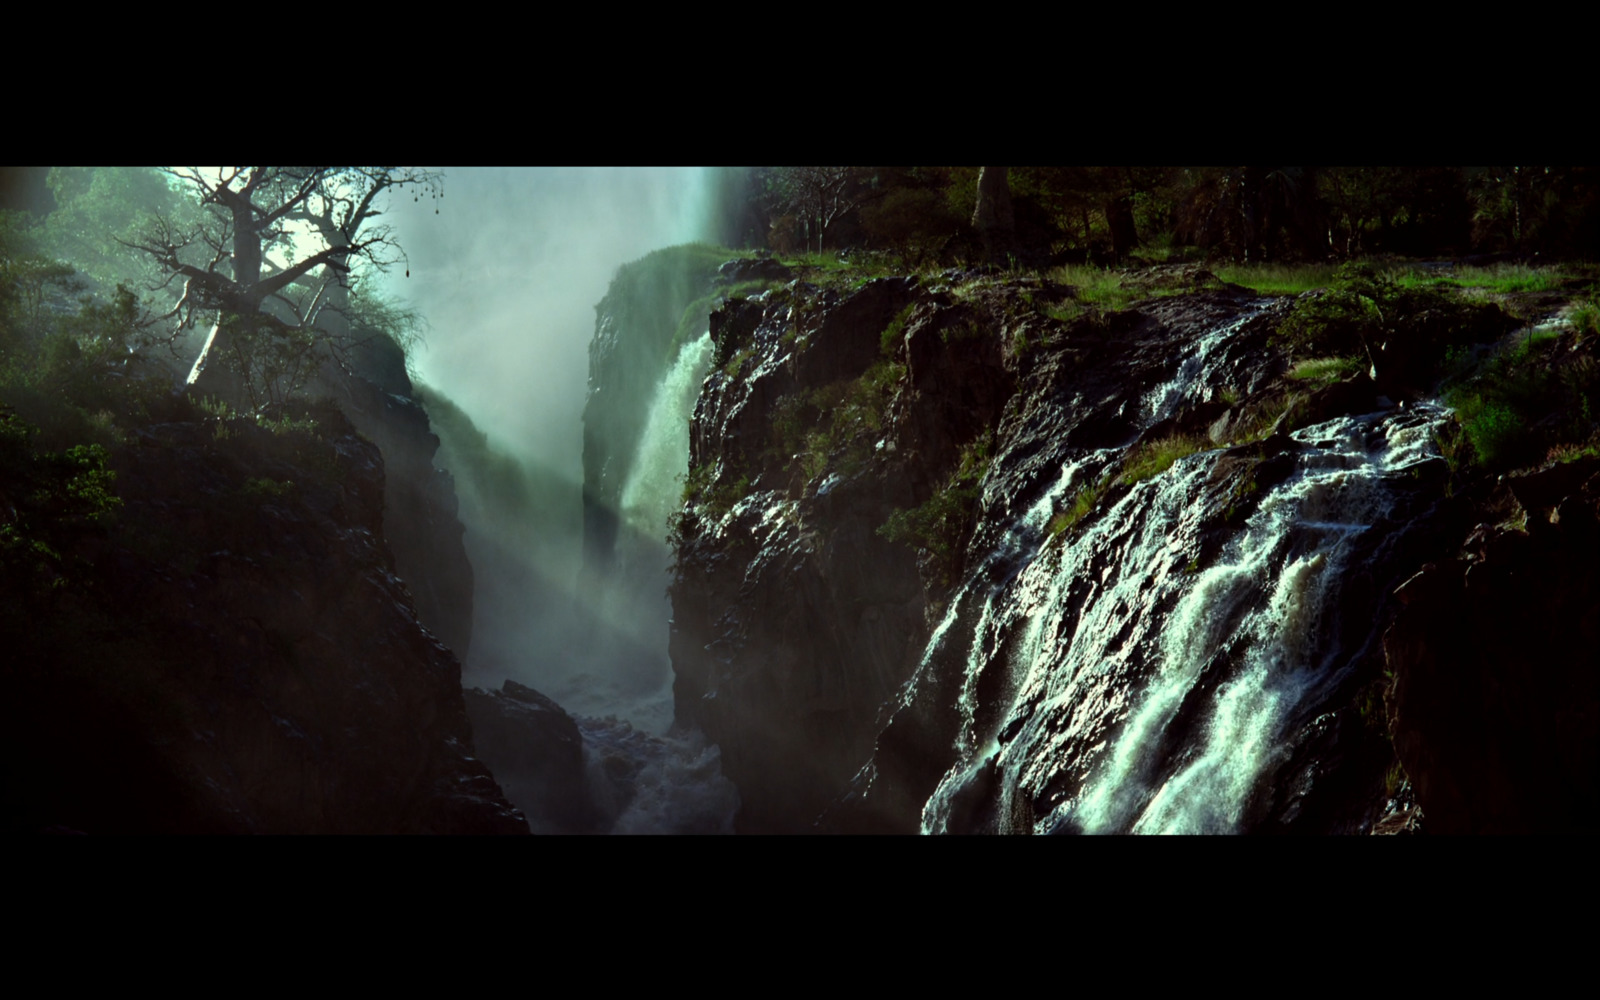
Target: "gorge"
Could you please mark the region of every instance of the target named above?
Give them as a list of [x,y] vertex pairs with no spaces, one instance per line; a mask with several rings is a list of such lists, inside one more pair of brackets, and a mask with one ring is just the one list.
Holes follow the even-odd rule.
[[[323,388],[324,401],[255,418],[159,392],[54,414],[45,393],[6,395],[7,641],[16,654],[6,721],[6,829],[99,832],[798,833],[1202,833],[1591,832],[1598,826],[1600,458],[1591,407],[1600,404],[1592,273],[1574,264],[1547,290],[1476,291],[1490,264],[1403,261],[1321,272],[1312,290],[1284,292],[1220,264],[1125,262],[1114,270],[862,252],[721,249],[738,237],[710,173],[452,172],[448,206],[462,226],[432,234],[423,202],[394,209],[417,278],[386,278],[431,320],[426,347],[408,356],[381,340]],[[105,480],[75,440],[104,441]],[[87,509],[91,482],[116,494]]]

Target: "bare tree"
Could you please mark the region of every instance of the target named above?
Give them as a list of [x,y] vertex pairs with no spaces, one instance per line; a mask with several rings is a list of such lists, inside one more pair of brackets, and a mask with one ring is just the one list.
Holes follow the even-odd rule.
[[206,211],[207,223],[185,230],[159,218],[126,246],[151,256],[165,276],[158,288],[181,288],[172,310],[150,319],[151,324],[171,322],[170,343],[204,316],[212,319],[211,331],[188,376],[189,385],[257,407],[283,399],[330,357],[337,361],[347,348],[348,324],[344,317],[354,268],[361,264],[381,272],[406,259],[389,226],[375,223],[388,194],[411,186],[415,197],[442,195],[442,174],[431,170],[387,167],[232,167],[168,169],[169,174],[191,188]]
[[822,250],[827,232],[837,222],[863,202],[866,192],[857,176],[858,170],[850,167],[783,167],[776,172],[775,185],[783,207],[796,216],[805,226],[808,239],[815,236],[818,253]]

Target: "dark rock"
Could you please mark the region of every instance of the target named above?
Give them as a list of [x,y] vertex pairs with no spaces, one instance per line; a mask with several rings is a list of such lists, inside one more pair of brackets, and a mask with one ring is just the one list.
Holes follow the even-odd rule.
[[473,751],[455,656],[422,626],[384,540],[385,470],[378,451],[336,408],[312,410],[317,430],[273,433],[247,420],[168,423],[149,427],[113,455],[122,509],[76,589],[45,618],[19,619],[12,609],[0,623],[9,647],[25,654],[30,669],[14,672],[3,720],[8,761],[30,761],[25,773],[7,765],[8,821],[29,829],[58,823],[88,832],[515,833],[528,829]]
[[453,476],[433,465],[440,441],[432,431],[426,410],[414,397],[399,349],[385,350],[371,346],[364,358],[374,376],[346,375],[325,391],[336,400],[359,432],[378,446],[385,466],[385,536],[394,555],[397,570],[411,591],[418,616],[462,660],[469,654],[472,634],[474,575],[464,544],[465,527],[460,518]]
[[1481,524],[1468,540],[1465,558],[1429,564],[1396,593],[1403,606],[1384,638],[1383,649],[1394,680],[1388,699],[1388,717],[1396,751],[1411,780],[1430,833],[1600,832],[1600,673],[1592,651],[1600,647],[1600,573],[1592,557],[1600,538],[1595,499],[1584,491],[1595,481],[1592,467],[1586,479],[1567,469],[1549,470],[1521,481],[1508,477],[1511,492],[1527,502],[1526,530]]
[[582,739],[576,721],[551,698],[508,679],[500,692],[469,690],[464,693],[478,756],[493,769],[508,798],[522,810],[533,833],[587,833],[596,830],[596,812],[586,791]]

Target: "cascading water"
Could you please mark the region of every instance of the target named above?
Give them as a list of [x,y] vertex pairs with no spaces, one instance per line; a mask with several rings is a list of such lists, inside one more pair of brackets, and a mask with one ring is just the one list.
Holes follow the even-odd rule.
[[[1415,466],[1436,459],[1430,440],[1446,411],[1424,405],[1341,418],[1296,431],[1282,461],[1294,463],[1279,482],[1260,491],[1230,475],[1242,459],[1222,448],[1180,458],[1169,470],[1133,485],[1113,506],[1086,519],[1081,529],[1048,530],[1052,518],[1080,489],[1103,478],[1120,449],[1077,450],[996,548],[965,580],[928,645],[922,663],[964,661],[954,762],[922,809],[924,833],[980,828],[1036,832],[1233,832],[1247,827],[1264,782],[1286,757],[1285,738],[1341,682],[1372,640],[1369,607],[1341,604],[1346,574],[1379,558],[1384,538],[1404,531],[1411,516],[1404,497]],[[1238,322],[1201,338],[1172,379],[1144,396],[1148,427],[1206,390],[1207,359]],[[1220,546],[1216,524],[1257,496],[1253,510]],[[987,794],[993,798],[992,820],[974,828],[970,801]]]
[[665,592],[672,555],[667,539],[669,518],[678,508],[689,461],[688,429],[698,394],[712,360],[713,344],[708,332],[683,345],[657,386],[621,498],[621,522],[614,568],[600,597],[607,611],[603,617],[618,628],[634,633],[634,649],[649,650],[649,662],[633,664],[621,680],[624,689],[602,695],[576,693],[575,698],[604,697],[606,706],[652,734],[664,734],[673,723],[672,674],[666,648],[671,606]]
[[620,761],[632,772],[628,782],[632,794],[610,828],[617,833],[683,832],[730,833],[739,802],[736,789],[721,773],[719,750],[696,731],[668,733],[673,724],[672,673],[666,647],[671,608],[665,591],[672,554],[667,541],[670,516],[676,511],[689,461],[688,427],[701,386],[712,362],[713,344],[709,333],[683,345],[658,384],[621,499],[623,531],[619,533],[616,561],[601,587],[602,618],[629,633],[633,662],[603,678],[590,674],[567,694],[569,707],[578,714],[591,786],[602,798]]

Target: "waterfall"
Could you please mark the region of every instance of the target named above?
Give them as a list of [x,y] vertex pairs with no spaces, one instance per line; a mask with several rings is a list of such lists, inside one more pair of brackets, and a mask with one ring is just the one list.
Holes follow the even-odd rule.
[[730,833],[739,802],[736,789],[721,773],[719,750],[696,731],[673,731],[672,671],[667,649],[671,605],[665,593],[672,555],[667,539],[670,516],[680,507],[683,479],[689,468],[689,423],[714,352],[708,332],[682,346],[655,389],[644,428],[621,495],[621,523],[615,562],[599,596],[603,620],[630,640],[619,649],[603,640],[592,655],[610,675],[603,677],[592,671],[566,695],[566,702],[580,717],[591,796],[603,806],[619,771],[627,772],[628,801],[620,807],[610,829],[617,833]]
[[577,710],[599,715],[600,705],[593,700],[603,695],[605,711],[629,719],[633,725],[653,734],[664,734],[673,723],[672,676],[667,647],[671,606],[666,594],[672,552],[667,541],[669,517],[678,509],[689,459],[689,426],[699,391],[712,361],[713,343],[708,332],[683,345],[657,385],[630,472],[621,493],[621,522],[615,563],[600,597],[602,618],[615,633],[630,640],[621,655],[628,662],[614,662],[616,675],[608,689],[572,695]]
[[[1332,420],[1292,433],[1292,468],[1277,482],[1245,497],[1218,492],[1241,460],[1219,448],[1182,457],[1169,470],[1132,485],[1109,509],[1091,512],[1081,528],[1050,531],[1051,518],[1080,488],[1105,476],[1121,449],[1066,450],[1058,476],[964,580],[923,655],[922,671],[941,661],[963,671],[953,762],[923,808],[923,832],[958,832],[975,821],[958,806],[979,789],[993,798],[992,828],[1005,832],[1220,833],[1243,829],[1264,783],[1287,758],[1286,738],[1346,677],[1372,640],[1371,606],[1345,606],[1342,584],[1410,523],[1403,496],[1417,464],[1437,460],[1431,440],[1446,411],[1427,404]],[[1144,396],[1145,427],[1170,415],[1206,385],[1207,357],[1243,319],[1201,338],[1170,380]],[[1249,499],[1252,511],[1219,549],[1214,541],[1219,512]]]
[[[637,533],[662,540],[666,539],[668,520],[681,506],[682,481],[689,468],[689,428],[700,389],[712,362],[714,345],[709,332],[681,347],[673,365],[666,372],[656,391],[629,477],[622,491],[623,521]],[[667,571],[664,563],[659,571]]]

